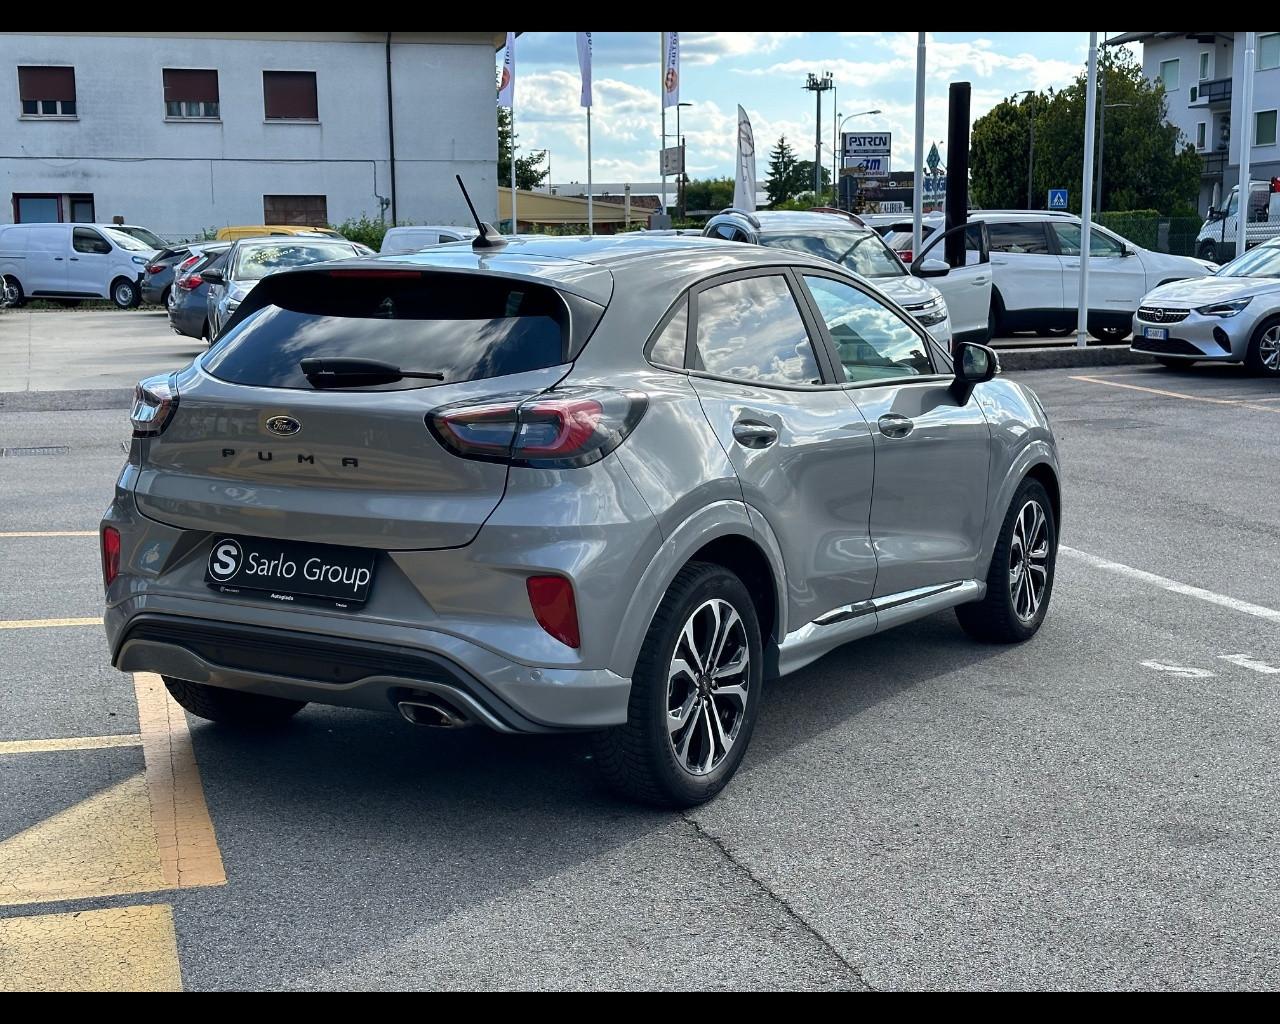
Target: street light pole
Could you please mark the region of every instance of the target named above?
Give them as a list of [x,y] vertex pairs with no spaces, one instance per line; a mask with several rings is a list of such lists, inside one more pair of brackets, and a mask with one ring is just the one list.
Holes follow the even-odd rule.
[[[1029,117],[1030,135],[1028,162],[1027,193],[1027,210],[1033,209],[1032,203],[1033,175],[1034,137],[1035,111],[1029,106],[1028,113]],[[1031,90],[1022,90],[1014,95],[1024,95],[1030,97],[1036,94]]]
[[805,90],[814,92],[816,100],[815,153],[814,168],[814,190],[815,198],[821,190],[821,172],[822,168],[821,145],[821,93],[835,88],[831,72],[824,72],[821,78],[812,73],[808,74]]
[[[688,180],[685,165],[685,145],[680,126],[680,108],[694,105],[690,102],[681,102],[676,105],[676,113],[677,129],[676,133],[677,143],[680,150],[681,161],[677,179],[677,205],[680,218],[684,219],[686,213],[685,206],[685,184]],[[665,148],[665,138],[663,144]]]

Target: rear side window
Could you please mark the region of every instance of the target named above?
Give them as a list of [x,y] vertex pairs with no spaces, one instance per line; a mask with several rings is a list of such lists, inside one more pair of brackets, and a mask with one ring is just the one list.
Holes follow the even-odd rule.
[[[274,276],[257,285],[246,304],[250,312],[219,340],[201,366],[215,377],[238,384],[310,390],[312,386],[298,364],[303,358],[336,357],[377,360],[407,371],[443,373],[445,383],[491,378],[559,365],[570,361],[570,314],[564,298],[554,288],[498,276],[488,277],[433,272],[338,269]],[[400,390],[430,386],[435,382],[409,379],[359,390]],[[601,308],[588,303],[598,320]]]
[[673,367],[683,367],[685,362],[688,319],[688,299],[682,301],[680,308],[672,317],[655,342],[650,353],[650,358],[653,362]]
[[697,329],[693,369],[752,384],[797,385],[821,384],[821,376],[811,341],[790,289],[783,277],[771,275],[735,280],[711,287],[700,293],[697,299]]
[[1048,254],[1049,250],[1044,225],[1038,222],[1024,223],[988,223],[989,250],[993,252],[1020,254]]

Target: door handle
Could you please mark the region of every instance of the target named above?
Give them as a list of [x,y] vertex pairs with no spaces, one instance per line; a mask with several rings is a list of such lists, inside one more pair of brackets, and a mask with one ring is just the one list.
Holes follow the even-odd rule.
[[972,281],[972,285],[976,287],[982,286],[986,284],[988,279],[985,275],[976,278]]
[[877,422],[878,428],[883,435],[890,438],[902,438],[910,434],[914,428],[914,421],[907,417],[899,414],[887,414],[880,417]]
[[79,261],[79,257],[72,257],[71,256],[70,261]]
[[778,437],[777,431],[772,427],[763,423],[743,420],[735,423],[733,427],[733,434],[736,441],[744,447],[755,449],[765,448],[776,442]]
[[63,261],[63,257],[53,257],[54,261]]

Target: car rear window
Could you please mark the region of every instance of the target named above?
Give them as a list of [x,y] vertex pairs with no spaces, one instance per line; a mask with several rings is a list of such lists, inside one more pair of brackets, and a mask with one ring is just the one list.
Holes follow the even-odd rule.
[[[237,384],[310,390],[312,386],[298,364],[303,358],[332,357],[367,359],[390,363],[405,371],[443,373],[445,383],[498,377],[562,364],[571,360],[570,313],[564,297],[554,288],[509,278],[430,272],[347,269],[274,275],[256,286],[232,325],[205,357],[202,366],[215,377]],[[398,390],[432,386],[436,382],[410,379],[357,390]],[[601,310],[588,302],[598,320]]]

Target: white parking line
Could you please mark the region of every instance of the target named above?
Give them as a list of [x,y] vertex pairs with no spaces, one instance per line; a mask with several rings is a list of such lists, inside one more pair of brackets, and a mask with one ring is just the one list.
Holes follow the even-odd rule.
[[1280,674],[1280,667],[1276,667],[1252,658],[1246,654],[1219,655],[1221,660],[1265,674]]
[[1111,561],[1061,544],[1058,551],[1091,566],[1154,585],[1171,592],[1195,598],[1269,621],[1280,625],[1280,610],[1258,605],[1180,582],[1120,563]]

